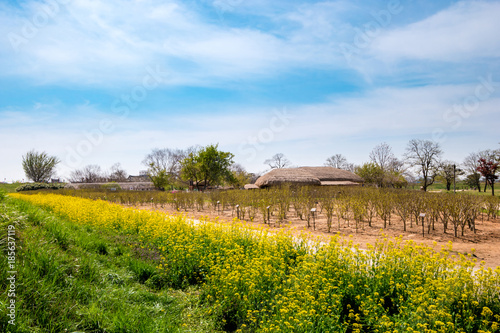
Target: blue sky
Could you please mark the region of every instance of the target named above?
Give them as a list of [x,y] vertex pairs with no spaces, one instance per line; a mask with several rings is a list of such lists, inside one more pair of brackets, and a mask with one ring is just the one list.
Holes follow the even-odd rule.
[[21,166],[22,155],[33,148],[61,158],[57,173],[64,179],[73,169],[96,163],[105,170],[118,161],[132,175],[145,168],[140,162],[154,148],[181,148],[218,143],[220,148],[235,154],[235,160],[252,172],[265,171],[264,160],[279,152],[285,154],[294,165],[322,165],[329,156],[340,153],[356,165],[368,161],[369,152],[378,144],[386,141],[400,158],[409,140],[415,138],[439,141],[444,151],[444,158],[461,162],[469,152],[499,147],[500,104],[500,1],[428,1],[420,0],[360,1],[305,1],[221,0],[177,1],[62,0],[30,1],[2,1],[0,8],[0,180],[16,180],[24,178]]

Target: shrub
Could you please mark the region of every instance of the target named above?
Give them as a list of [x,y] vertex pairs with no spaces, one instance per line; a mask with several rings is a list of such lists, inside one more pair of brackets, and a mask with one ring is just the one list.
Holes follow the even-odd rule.
[[64,188],[65,184],[61,183],[29,183],[20,186],[16,188],[17,193],[18,192],[24,191],[45,190],[56,190]]
[[102,185],[101,186],[102,189],[107,190],[114,191],[121,190],[121,188],[119,184],[115,182],[112,182]]

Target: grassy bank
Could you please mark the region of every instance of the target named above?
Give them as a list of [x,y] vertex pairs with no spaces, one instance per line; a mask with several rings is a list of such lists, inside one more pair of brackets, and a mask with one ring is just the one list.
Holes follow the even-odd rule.
[[12,193],[16,192],[16,188],[24,184],[22,183],[14,183],[10,184],[6,183],[0,183],[0,191],[2,191],[2,190],[8,193]]
[[[0,245],[2,252],[0,259],[0,332],[205,332],[216,331],[206,315],[206,309],[198,307],[198,291],[196,287],[176,291],[167,288],[160,277],[158,268],[159,256],[157,249],[146,246],[137,236],[73,223],[52,214],[21,200],[7,199],[0,203]],[[11,300],[15,301],[15,312],[9,310]]]

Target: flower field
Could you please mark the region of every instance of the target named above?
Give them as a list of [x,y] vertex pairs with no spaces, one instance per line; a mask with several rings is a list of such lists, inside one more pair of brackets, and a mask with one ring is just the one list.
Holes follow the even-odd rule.
[[211,305],[212,313],[224,331],[255,332],[500,332],[500,267],[495,270],[482,268],[474,270],[474,262],[471,256],[450,257],[451,245],[438,251],[412,242],[404,242],[399,239],[382,239],[373,247],[367,250],[360,250],[347,239],[333,236],[327,244],[321,243],[305,234],[300,237],[294,237],[285,231],[275,234],[238,223],[224,224],[209,221],[193,222],[181,216],[171,217],[158,212],[136,210],[101,200],[94,200],[51,194],[24,195],[11,193],[12,197],[22,199],[49,210],[75,223],[137,235],[160,251],[162,276],[171,288],[184,288],[190,285],[200,285],[202,301]]

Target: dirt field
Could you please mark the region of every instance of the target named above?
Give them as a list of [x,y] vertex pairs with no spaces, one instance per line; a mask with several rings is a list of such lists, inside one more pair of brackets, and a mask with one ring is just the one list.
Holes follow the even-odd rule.
[[[453,245],[453,251],[464,254],[471,253],[474,248],[478,263],[483,260],[486,267],[495,268],[500,265],[500,218],[498,217],[494,220],[488,221],[485,214],[476,221],[476,234],[466,227],[464,236],[460,236],[460,226],[458,231],[459,237],[454,237],[453,225],[449,223],[447,233],[443,233],[443,225],[439,223],[435,225],[435,230],[431,230],[429,235],[425,226],[425,236],[422,236],[422,226],[413,224],[412,229],[408,221],[407,226],[407,232],[403,231],[403,223],[395,214],[391,218],[391,225],[387,225],[387,229],[383,229],[383,221],[375,217],[370,228],[366,222],[364,228],[360,226],[356,232],[354,220],[350,222],[350,227],[341,219],[341,227],[339,231],[336,215],[333,219],[331,233],[327,232],[326,218],[321,214],[316,220],[316,227],[314,231],[311,220],[311,228],[307,228],[307,221],[298,219],[292,211],[287,216],[287,222],[280,225],[273,223],[269,225],[263,223],[262,216],[258,214],[256,220],[250,223],[257,225],[264,225],[272,230],[280,228],[293,228],[294,232],[299,233],[303,231],[308,231],[327,240],[329,236],[338,233],[345,236],[352,235],[353,242],[359,244],[359,248],[366,248],[366,244],[374,244],[376,239],[381,237],[382,233],[390,237],[397,237],[403,235],[403,240],[410,240],[432,246],[437,250],[451,241]],[[178,212],[168,207],[164,208],[147,205],[138,208],[143,209],[156,210],[171,214],[183,214],[195,219],[204,216],[211,218],[219,217],[219,221],[232,221],[236,216],[236,212],[228,210],[218,213],[214,210],[206,208],[202,211],[191,210]],[[276,221],[276,217],[271,216],[271,222]]]

